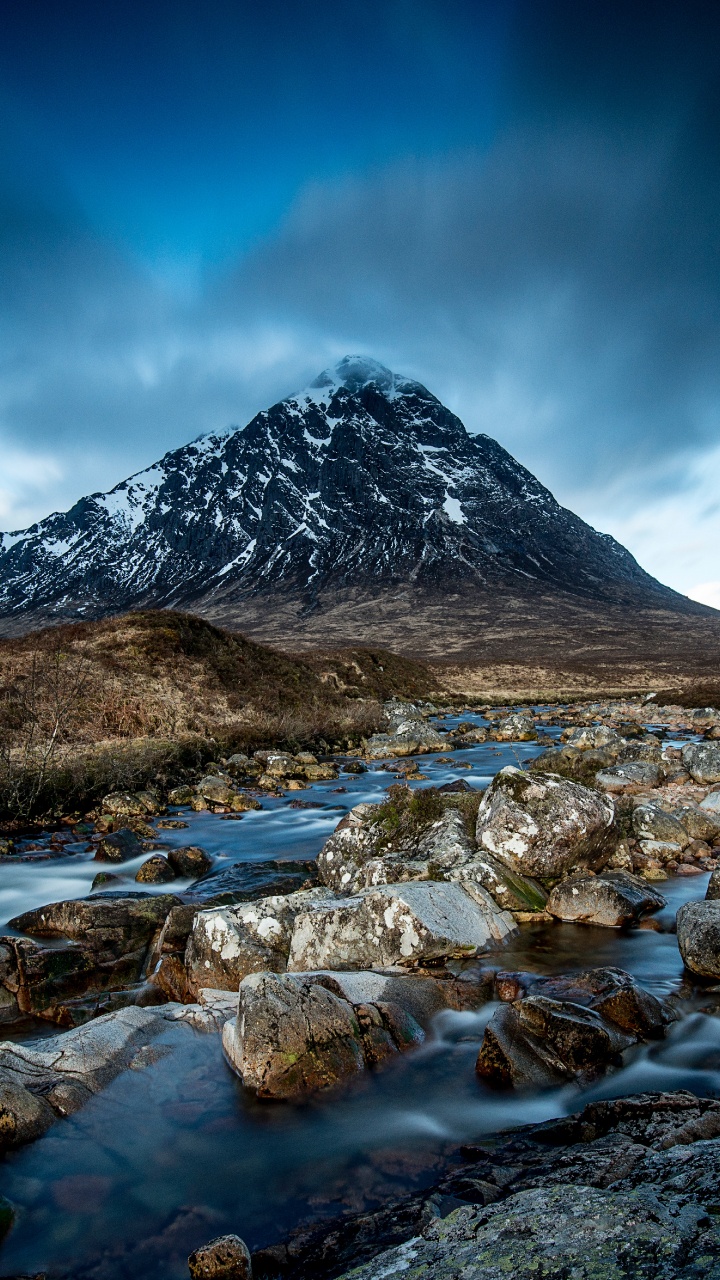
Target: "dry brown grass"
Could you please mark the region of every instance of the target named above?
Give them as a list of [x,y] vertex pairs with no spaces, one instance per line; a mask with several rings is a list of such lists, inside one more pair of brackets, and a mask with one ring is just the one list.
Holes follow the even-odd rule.
[[325,751],[354,747],[381,725],[381,699],[393,693],[413,693],[433,681],[422,665],[375,650],[293,657],[223,630],[199,618],[170,611],[143,611],[95,622],[56,627],[0,642],[0,815],[14,817],[48,811],[60,803],[87,804],[103,789],[161,779],[183,767],[182,760],[274,746]]

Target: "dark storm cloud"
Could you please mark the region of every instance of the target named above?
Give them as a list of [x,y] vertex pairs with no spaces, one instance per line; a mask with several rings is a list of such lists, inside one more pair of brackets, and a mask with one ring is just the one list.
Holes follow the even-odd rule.
[[[403,132],[393,158],[361,162],[357,137],[343,178],[316,177],[311,165],[299,194],[277,227],[250,251],[205,273],[186,270],[182,260],[154,263],[100,229],[67,191],[45,156],[19,167],[16,144],[1,193],[0,322],[4,339],[0,383],[0,434],[32,466],[33,451],[54,454],[62,474],[39,495],[19,494],[18,512],[71,501],[86,489],[108,484],[203,430],[246,419],[259,407],[292,390],[345,350],[361,349],[424,381],[474,429],[493,434],[565,497],[585,490],[594,500],[632,472],[639,503],[658,491],[680,465],[719,443],[720,361],[719,251],[720,98],[714,64],[720,13],[705,5],[553,4],[536,1],[493,8],[498,65],[494,68],[492,126],[466,127],[470,109],[456,92],[444,126],[415,139]],[[450,28],[431,0],[421,7],[392,5],[394,41],[405,23],[426,24],[426,45],[443,49],[433,34]],[[454,41],[442,52],[448,67],[433,84],[433,109],[443,118],[443,85],[452,86],[457,32],[473,20],[473,5],[450,5]],[[363,58],[373,44],[364,32]]]

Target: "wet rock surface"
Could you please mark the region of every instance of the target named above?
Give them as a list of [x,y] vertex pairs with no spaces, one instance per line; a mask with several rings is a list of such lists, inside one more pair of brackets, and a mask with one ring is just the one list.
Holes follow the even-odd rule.
[[625,871],[606,871],[598,875],[573,878],[564,881],[551,892],[546,908],[549,913],[561,920],[582,922],[610,927],[619,927],[636,922],[648,913],[660,910],[666,905],[666,899],[645,881]]
[[677,936],[678,946],[684,963],[690,971],[703,977],[720,978],[720,900],[691,901],[685,904],[677,914]]
[[717,1161],[720,1154],[720,1104],[683,1091],[640,1095],[592,1103],[574,1115],[493,1138],[463,1149],[464,1163],[434,1185],[373,1212],[351,1215],[292,1232],[282,1244],[253,1253],[254,1274],[271,1280],[283,1274],[291,1280],[319,1280],[347,1272],[366,1280],[394,1274],[440,1276],[542,1276],[552,1280],[595,1280],[599,1277],[657,1280],[715,1280],[720,1273],[720,1243],[714,1211],[718,1189]]
[[547,1087],[571,1079],[591,1080],[619,1061],[619,1055],[640,1039],[662,1034],[669,1015],[657,999],[637,986],[628,974],[616,969],[590,971],[563,979],[541,979],[534,982],[522,997],[500,1007],[488,1023],[475,1067],[481,1079],[499,1088]]

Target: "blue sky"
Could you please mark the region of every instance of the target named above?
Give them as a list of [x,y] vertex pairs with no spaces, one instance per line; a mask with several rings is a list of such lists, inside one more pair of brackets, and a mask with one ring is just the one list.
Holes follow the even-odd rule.
[[582,516],[622,539],[649,570],[676,587],[720,603],[720,482],[719,87],[716,65],[720,16],[716,4],[518,0],[267,3],[109,0],[6,0],[0,18],[0,527],[19,528],[95,489],[105,488],[204,430],[245,420],[348,351],[364,352],[426,383],[474,429],[494,435]]

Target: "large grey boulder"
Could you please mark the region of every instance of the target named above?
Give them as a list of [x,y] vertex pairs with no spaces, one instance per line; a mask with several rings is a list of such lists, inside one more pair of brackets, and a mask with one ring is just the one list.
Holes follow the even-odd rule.
[[369,1262],[345,1274],[340,1280],[457,1280],[499,1280],[500,1276],[515,1280],[601,1280],[693,1280],[703,1274],[713,1280],[719,1275],[715,1259],[703,1248],[708,1217],[700,1209],[682,1208],[678,1200],[666,1208],[650,1190],[608,1190],[568,1183],[520,1191],[496,1204],[462,1206],[445,1217],[434,1217],[421,1234],[380,1254]]
[[614,730],[604,725],[593,725],[580,727],[564,731],[560,738],[570,746],[582,751],[593,750],[609,747],[616,747],[619,751],[625,744],[625,740]]
[[400,757],[448,749],[450,745],[446,737],[442,735],[424,719],[419,709],[413,704],[393,700],[385,705],[387,731],[373,735],[367,740],[366,752],[369,757],[380,758],[384,756],[393,756]]
[[690,842],[690,835],[677,816],[665,811],[654,805],[646,804],[636,805],[632,815],[632,823],[634,834],[641,840],[651,840],[666,843],[673,843],[683,850]]
[[236,991],[247,974],[263,971],[281,972],[285,970],[296,916],[317,903],[334,900],[334,895],[326,888],[304,890],[201,911],[195,915],[185,954],[185,965],[190,991],[195,992],[204,987]]
[[698,743],[686,743],[682,749],[683,764],[694,780],[702,784],[710,784],[720,782],[720,742],[707,741]]
[[553,999],[545,995],[532,993],[525,998],[500,1007],[487,1025],[475,1068],[481,1079],[496,1087],[543,1087],[576,1078],[589,1080],[600,1074],[618,1059],[618,1055],[634,1043],[634,1038],[605,1019],[595,1010],[570,1001]]
[[692,972],[703,977],[720,978],[720,901],[713,900],[687,902],[679,910],[677,916],[677,942],[685,966]]
[[423,1039],[422,1031],[412,1016],[391,1003],[352,1002],[328,988],[321,975],[280,975],[261,973],[247,976],[240,986],[237,1017],[224,1024],[223,1046],[230,1065],[260,1098],[298,1098],[335,1085]]
[[563,881],[553,889],[547,903],[547,911],[558,919],[609,927],[619,927],[637,922],[645,914],[659,910],[666,905],[666,899],[644,880],[625,871],[605,871],[596,876],[582,876]]
[[603,865],[614,847],[614,805],[611,799],[579,784],[552,774],[527,774],[514,767],[507,767],[499,772],[483,796],[477,818],[477,842],[516,873],[541,879],[562,877],[577,869],[594,869]]
[[378,886],[348,898],[316,904],[295,918],[288,962],[288,971],[323,969],[360,969],[474,954],[498,945],[517,927],[511,916],[501,910],[480,885],[423,881],[396,885]]

